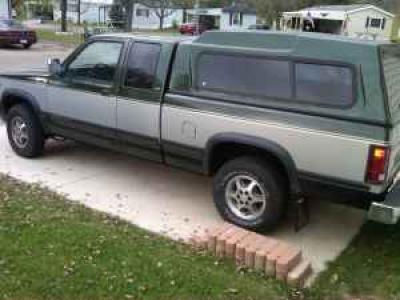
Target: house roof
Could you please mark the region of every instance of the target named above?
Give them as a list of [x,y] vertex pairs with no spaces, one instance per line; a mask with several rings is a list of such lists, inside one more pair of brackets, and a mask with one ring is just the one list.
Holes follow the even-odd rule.
[[378,7],[373,5],[367,4],[354,4],[352,5],[327,5],[315,6],[302,9],[301,11],[311,11],[309,12],[315,11],[334,12],[351,13],[361,11],[367,9],[373,9],[379,11],[384,14],[394,17],[394,15],[393,14]]
[[231,5],[227,6],[222,9],[222,12],[229,13],[235,13],[252,14],[256,15],[256,9],[249,5],[250,4],[244,1],[233,1]]
[[369,7],[372,5],[358,4],[354,4],[356,5],[326,5],[309,7],[302,10],[314,11],[314,10],[333,11],[342,11],[347,12],[356,10]]
[[394,16],[393,14],[373,5],[363,5],[328,5],[316,6],[305,8],[299,11],[293,12],[284,12],[283,15],[285,17],[299,17],[297,16],[306,17],[317,18],[335,20],[345,20],[349,14],[353,14],[367,9],[372,9],[381,13],[389,17],[393,18]]
[[[111,5],[113,2],[113,0],[81,0],[81,2],[86,4],[101,5]],[[68,4],[76,4],[79,2],[76,0],[68,0]]]

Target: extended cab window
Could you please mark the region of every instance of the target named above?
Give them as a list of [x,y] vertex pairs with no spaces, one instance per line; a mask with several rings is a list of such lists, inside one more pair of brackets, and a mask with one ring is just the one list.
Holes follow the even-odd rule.
[[225,93],[246,95],[260,97],[291,98],[292,90],[290,80],[290,62],[284,61],[274,60],[256,57],[245,57],[232,55],[210,54],[203,54],[198,61],[197,82],[197,88],[200,90],[206,90]]
[[295,66],[295,76],[296,80],[295,84],[296,96],[296,100],[310,102],[321,105],[340,106],[348,106],[352,104],[353,100],[353,73],[351,69],[347,67],[314,64],[296,63]]
[[161,47],[159,44],[143,43],[139,42],[135,42],[135,43],[130,51],[128,60],[127,73],[125,84],[128,87],[149,89],[157,87],[156,78],[156,73]]
[[90,44],[79,53],[77,57],[67,66],[66,74],[65,75],[73,79],[75,78],[99,81],[105,83],[112,83],[114,78],[118,63],[122,47],[122,43],[116,42],[101,41],[99,42],[95,42]]

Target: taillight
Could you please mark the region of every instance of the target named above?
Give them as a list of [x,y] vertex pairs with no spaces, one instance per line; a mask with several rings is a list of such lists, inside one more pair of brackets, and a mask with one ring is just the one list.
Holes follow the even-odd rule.
[[366,180],[368,183],[377,184],[383,183],[386,178],[386,174],[389,161],[390,151],[389,147],[383,146],[371,145],[369,151],[369,156],[367,168]]

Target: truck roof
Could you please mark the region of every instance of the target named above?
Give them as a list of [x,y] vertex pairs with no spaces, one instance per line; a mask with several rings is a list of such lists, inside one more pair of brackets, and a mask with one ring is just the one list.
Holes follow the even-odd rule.
[[339,44],[348,44],[369,47],[377,47],[381,45],[393,44],[389,41],[374,41],[357,38],[355,38],[339,35],[318,33],[302,32],[295,32],[291,33],[278,31],[230,30],[228,31],[208,31],[204,33],[199,37],[193,41],[193,43],[200,44],[211,44],[225,46],[232,46],[248,48],[270,48],[274,49],[281,48],[294,48],[299,44],[306,44],[308,43],[315,46],[315,42],[319,42]]
[[99,38],[103,37],[112,38],[118,37],[119,38],[124,38],[128,39],[139,38],[142,40],[155,41],[159,41],[164,42],[173,43],[191,40],[195,39],[195,37],[179,35],[174,36],[172,35],[148,35],[143,33],[139,33],[134,32],[130,33],[106,33],[97,35],[93,38]]
[[205,31],[200,37],[183,36],[155,35],[148,35],[141,33],[111,33],[101,34],[95,37],[124,38],[140,38],[141,40],[156,41],[167,43],[185,43],[214,45],[224,47],[253,48],[268,50],[270,49],[275,51],[279,49],[287,51],[294,50],[299,47],[303,48],[307,47],[328,46],[336,45],[336,47],[340,47],[353,46],[371,48],[378,47],[382,45],[389,45],[394,43],[387,41],[374,41],[337,35],[329,34],[302,32],[292,32],[292,33],[277,31],[249,30],[228,30],[224,31],[218,30]]

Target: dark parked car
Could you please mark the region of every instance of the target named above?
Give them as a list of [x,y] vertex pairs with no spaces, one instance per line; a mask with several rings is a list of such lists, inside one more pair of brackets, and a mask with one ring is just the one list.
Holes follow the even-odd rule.
[[38,41],[37,39],[35,31],[30,29],[18,22],[14,20],[0,20],[0,46],[18,45],[22,45],[24,48],[28,48]]
[[[179,30],[181,34],[194,35],[197,33],[197,24],[195,23],[185,23],[180,26]],[[210,29],[209,26],[200,23],[199,25],[198,32],[200,34],[204,32],[205,31]]]

